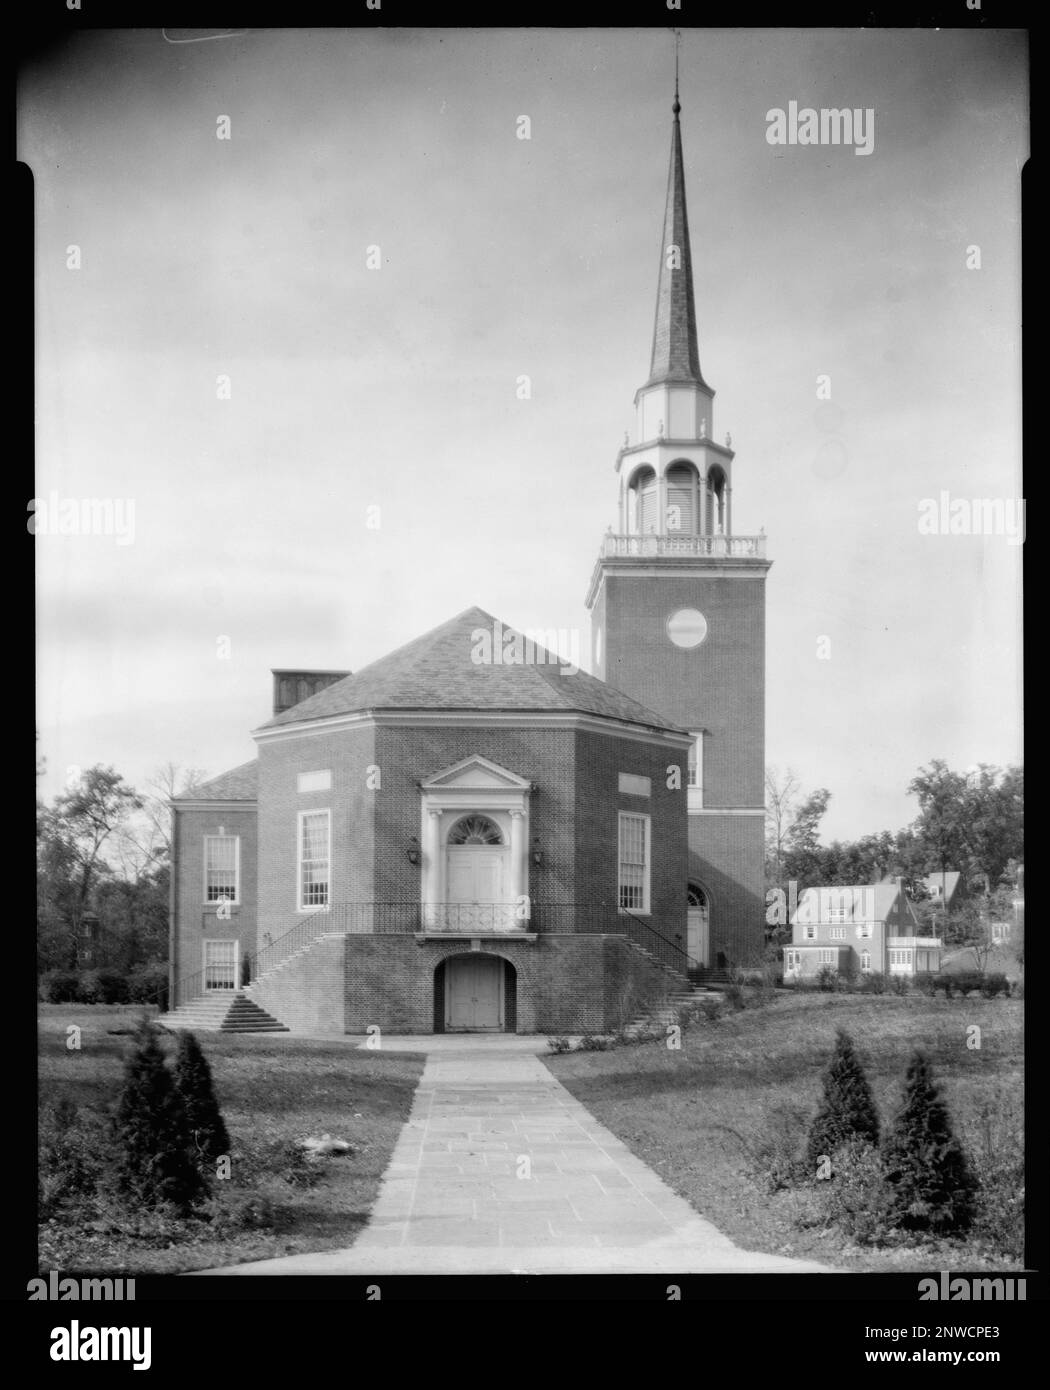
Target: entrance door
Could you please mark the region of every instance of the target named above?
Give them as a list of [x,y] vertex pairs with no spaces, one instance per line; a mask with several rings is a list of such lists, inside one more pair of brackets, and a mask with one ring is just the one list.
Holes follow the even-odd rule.
[[445,969],[446,989],[446,1028],[452,1031],[501,1031],[503,1024],[503,962],[501,958],[479,953],[468,957],[455,957],[447,961]]
[[237,987],[237,969],[238,943],[236,939],[229,940],[205,939],[203,944],[204,952],[204,987],[207,992],[234,991]]
[[687,954],[694,965],[707,965],[709,950],[709,912],[706,896],[701,889],[690,884],[687,897]]
[[507,850],[502,846],[465,845],[449,847],[447,881],[447,924],[453,930],[494,930],[503,925],[507,908],[502,902],[504,887]]

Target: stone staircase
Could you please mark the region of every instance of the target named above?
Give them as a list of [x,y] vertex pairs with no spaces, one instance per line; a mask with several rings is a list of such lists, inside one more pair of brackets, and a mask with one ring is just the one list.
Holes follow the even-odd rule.
[[227,993],[208,993],[189,1001],[170,1012],[160,1015],[156,1021],[170,1031],[180,1030],[233,1033],[290,1032],[288,1028],[265,1011],[241,989]]
[[659,1004],[633,1018],[622,1030],[630,1037],[664,1032],[668,1026],[679,1022],[680,1011],[684,1008],[696,1009],[704,1001],[719,1001],[722,997],[718,991],[700,985],[691,985],[686,988],[680,988],[671,993]]

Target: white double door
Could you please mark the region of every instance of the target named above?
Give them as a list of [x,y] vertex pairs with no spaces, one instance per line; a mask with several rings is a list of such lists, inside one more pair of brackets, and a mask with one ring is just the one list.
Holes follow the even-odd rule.
[[448,928],[459,930],[501,930],[513,926],[514,906],[506,897],[510,882],[508,849],[504,846],[466,845],[447,847],[446,914]]

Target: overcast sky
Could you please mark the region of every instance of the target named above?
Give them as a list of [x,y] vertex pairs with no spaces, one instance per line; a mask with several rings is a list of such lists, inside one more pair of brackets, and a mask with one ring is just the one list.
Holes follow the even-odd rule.
[[[270,715],[270,667],[359,668],[475,603],[519,628],[577,628],[588,651],[584,594],[602,532],[616,516],[615,456],[648,369],[671,124],[673,45],[669,31],[275,31],[182,45],[147,30],[86,32],[23,70],[19,151],[37,179],[38,497],[133,499],[134,543],[103,536],[39,536],[39,728],[50,797],[71,767],[110,762],[137,785],[167,759],[217,773],[254,755],[250,731]],[[922,498],[1020,497],[1020,174],[1028,144],[1025,37],[1014,32],[683,31],[682,120],[703,374],[717,392],[714,436],[733,433],[735,532],[768,532],[767,759],[833,791],[825,837],[897,828],[915,815],[906,782],[928,760],[1005,763],[1020,758],[1020,548],[1001,536],[920,535]],[[766,112],[799,105],[874,109],[874,151],[768,144]],[[817,401],[819,374],[831,376],[831,402]],[[520,375],[532,378],[532,400],[516,399]],[[381,247],[382,270],[365,266],[370,245]],[[81,247],[82,269],[66,269],[70,245]],[[531,140],[516,139],[518,116],[529,116]],[[229,116],[232,139],[216,139],[218,117]],[[217,399],[217,377],[230,377],[230,400]]]

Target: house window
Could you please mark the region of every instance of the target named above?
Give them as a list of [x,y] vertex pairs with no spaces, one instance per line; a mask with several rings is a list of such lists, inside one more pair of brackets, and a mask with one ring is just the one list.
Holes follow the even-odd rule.
[[844,927],[833,927],[830,931],[830,938],[833,940],[844,940],[846,935],[846,931]]
[[804,928],[804,935],[806,940],[816,940],[816,925],[806,925]]
[[298,904],[299,910],[313,910],[328,907],[330,900],[330,811],[324,810],[299,814],[299,881]]
[[237,988],[238,978],[238,943],[236,939],[226,940],[209,938],[204,940],[203,947],[204,971],[204,987],[206,992],[231,992]]
[[222,835],[204,836],[205,887],[205,903],[239,902],[239,837]]
[[868,922],[858,924],[857,929],[857,934],[858,938],[870,938],[872,935],[872,924]]
[[891,949],[889,952],[890,967],[906,968],[910,970],[912,963],[912,949]]
[[834,964],[837,959],[837,952],[833,949],[828,949],[824,948],[819,951],[819,964],[826,965]]
[[849,920],[850,913],[848,908],[840,907],[829,907],[828,910],[827,920],[831,923],[843,923]]
[[650,816],[621,812],[619,816],[619,860],[618,901],[620,909],[644,913],[649,913]]
[[861,970],[864,972],[869,972],[871,968],[871,958],[870,951],[864,949],[861,953],[860,960]]
[[688,786],[693,788],[702,789],[703,783],[703,733],[693,733],[693,742],[688,753]]
[[801,952],[794,950],[788,950],[785,954],[785,964],[787,969],[796,969],[800,967],[801,963]]

